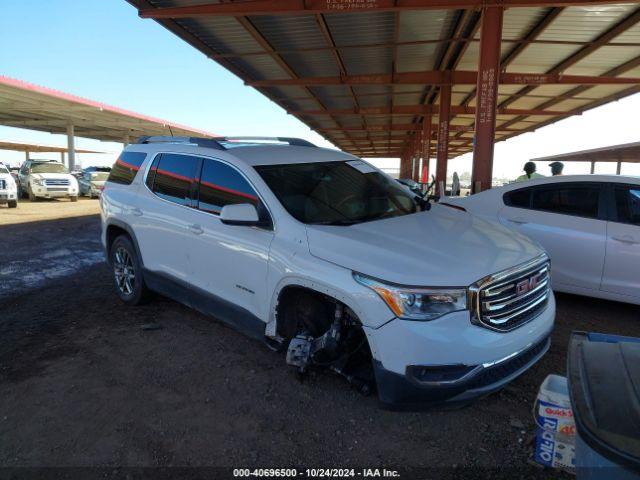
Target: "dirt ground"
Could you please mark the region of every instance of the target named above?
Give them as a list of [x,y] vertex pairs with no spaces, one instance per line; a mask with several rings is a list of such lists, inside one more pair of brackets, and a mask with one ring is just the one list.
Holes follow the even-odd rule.
[[95,215],[99,213],[99,200],[85,197],[79,197],[78,202],[72,202],[67,199],[56,199],[42,200],[35,202],[23,199],[18,201],[18,208],[9,208],[5,205],[0,205],[0,226],[21,223],[67,218],[88,215]]
[[[279,354],[211,319],[160,296],[147,306],[124,307],[113,292],[109,271],[102,262],[81,268],[69,276],[47,280],[36,288],[22,285],[0,299],[0,467],[109,467],[109,474],[121,467],[346,467],[429,468],[411,478],[558,478],[564,475],[531,465],[533,432],[532,406],[540,383],[550,373],[564,374],[569,333],[574,329],[640,336],[639,307],[567,295],[558,295],[558,312],[551,350],[534,368],[500,392],[463,409],[404,413],[381,411],[374,396],[363,397],[332,373],[318,373],[301,382]],[[55,244],[78,230],[98,235],[97,217],[58,220],[46,238]],[[50,222],[33,222],[0,229],[31,245],[17,253],[25,258],[44,246],[34,244]]]

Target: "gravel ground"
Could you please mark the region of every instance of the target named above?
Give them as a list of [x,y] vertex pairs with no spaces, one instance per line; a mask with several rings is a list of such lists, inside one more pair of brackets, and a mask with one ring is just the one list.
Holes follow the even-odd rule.
[[17,208],[10,209],[5,205],[0,205],[0,227],[6,225],[39,221],[51,220],[89,215],[95,215],[99,213],[99,200],[85,197],[79,197],[78,202],[72,202],[67,199],[51,199],[34,202],[24,199],[19,200]]
[[[540,382],[550,373],[564,374],[569,333],[575,329],[640,336],[639,307],[558,294],[558,317],[551,350],[533,369],[498,393],[460,410],[439,409],[418,413],[399,413],[380,410],[375,397],[363,397],[351,389],[346,382],[330,373],[318,373],[301,382],[285,365],[283,356],[197,312],[160,297],[143,307],[124,307],[113,294],[109,272],[103,263],[82,268],[79,272],[0,299],[0,467],[84,466],[89,467],[272,467],[295,466],[320,467],[430,467],[433,479],[450,475],[460,478],[560,478],[563,474],[531,466],[533,432],[532,407]],[[98,230],[96,217],[79,220],[60,220],[48,236],[57,241],[74,229]],[[47,221],[13,227],[12,234],[26,239],[33,248],[40,229],[50,227]]]

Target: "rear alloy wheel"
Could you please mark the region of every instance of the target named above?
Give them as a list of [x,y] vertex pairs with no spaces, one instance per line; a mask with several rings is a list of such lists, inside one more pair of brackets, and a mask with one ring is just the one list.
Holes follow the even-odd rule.
[[132,243],[127,236],[121,234],[113,243],[111,247],[111,266],[112,264],[116,292],[122,301],[128,304],[133,305],[144,303],[148,296],[148,290],[144,282],[141,265],[138,258]]

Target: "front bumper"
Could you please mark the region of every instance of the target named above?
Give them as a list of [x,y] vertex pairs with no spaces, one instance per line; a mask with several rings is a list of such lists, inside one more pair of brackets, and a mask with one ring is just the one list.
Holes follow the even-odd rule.
[[70,188],[66,189],[53,187],[37,186],[32,186],[32,191],[35,196],[45,198],[62,198],[73,197],[78,196],[78,191]]
[[555,301],[551,294],[547,307],[533,320],[510,332],[497,332],[472,324],[468,312],[456,312],[431,322],[415,322],[395,319],[377,330],[366,329],[374,360],[374,368],[379,398],[383,406],[390,409],[404,409],[415,410],[443,403],[453,404],[469,402],[498,390],[533,366],[548,351],[555,314]]
[[14,190],[8,191],[10,190],[0,190],[0,204],[2,203],[6,203],[10,201],[14,201],[17,200],[17,192]]

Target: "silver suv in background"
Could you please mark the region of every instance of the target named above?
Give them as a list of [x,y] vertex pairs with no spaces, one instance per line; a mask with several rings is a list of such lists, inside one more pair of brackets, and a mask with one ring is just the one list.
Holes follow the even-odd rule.
[[35,201],[41,198],[68,198],[73,202],[77,201],[79,192],[78,182],[74,176],[69,173],[67,168],[62,163],[51,160],[26,160],[22,165],[19,172],[19,186],[21,198],[28,196],[31,201]]

